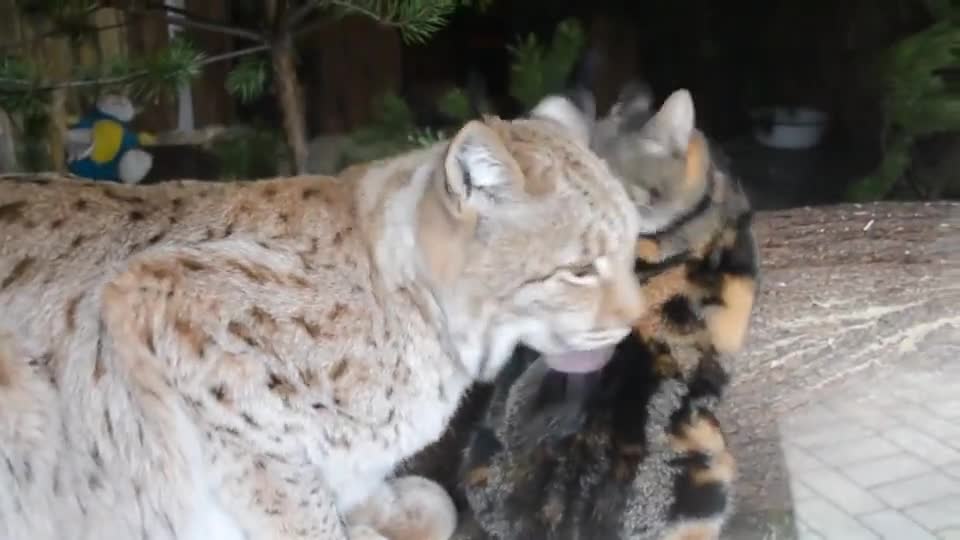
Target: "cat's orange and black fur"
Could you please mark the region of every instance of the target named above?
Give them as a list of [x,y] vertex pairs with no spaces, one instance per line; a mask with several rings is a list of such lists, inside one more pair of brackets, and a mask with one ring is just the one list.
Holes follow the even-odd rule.
[[571,376],[548,370],[534,352],[520,349],[511,365],[497,380],[483,419],[473,430],[465,452],[459,481],[468,506],[459,538],[544,539],[715,539],[732,511],[736,467],[715,412],[729,379],[723,363],[744,344],[755,294],[760,259],[751,227],[752,214],[747,198],[735,179],[719,164],[704,135],[693,127],[690,94],[674,93],[658,111],[650,111],[650,97],[641,85],[628,88],[606,118],[595,124],[592,146],[632,186],[639,206],[657,226],[638,239],[636,270],[651,308],[604,369],[589,376]]

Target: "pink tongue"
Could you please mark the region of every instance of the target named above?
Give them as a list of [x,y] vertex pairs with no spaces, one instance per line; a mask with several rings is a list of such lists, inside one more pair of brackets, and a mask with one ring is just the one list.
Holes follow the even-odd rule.
[[598,349],[583,351],[577,351],[554,355],[545,355],[544,359],[547,365],[552,369],[556,371],[568,373],[585,373],[595,371],[601,369],[611,358],[615,349],[615,345]]

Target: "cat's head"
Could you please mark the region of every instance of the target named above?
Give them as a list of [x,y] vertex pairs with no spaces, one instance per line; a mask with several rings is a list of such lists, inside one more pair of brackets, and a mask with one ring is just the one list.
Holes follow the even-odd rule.
[[467,123],[448,143],[420,208],[419,244],[424,246],[425,264],[445,307],[447,320],[463,360],[473,375],[486,381],[496,375],[519,342],[546,355],[554,368],[566,371],[587,371],[601,367],[645,307],[633,270],[634,242],[641,228],[639,216],[622,183],[588,146],[593,119],[570,99],[557,95],[546,98],[526,117],[510,121],[489,117]]
[[694,208],[710,188],[709,177],[712,166],[711,152],[705,136],[696,128],[694,104],[690,92],[684,89],[675,90],[657,110],[652,108],[654,102],[649,86],[634,81],[626,86],[606,117],[598,121],[593,133],[592,147],[623,179],[640,212],[643,234],[653,234],[662,230]]

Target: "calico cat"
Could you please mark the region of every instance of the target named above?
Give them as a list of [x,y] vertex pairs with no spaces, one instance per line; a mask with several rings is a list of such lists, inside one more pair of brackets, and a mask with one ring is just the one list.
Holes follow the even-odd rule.
[[550,371],[536,353],[522,348],[494,383],[492,396],[464,451],[460,480],[469,510],[457,538],[543,539],[715,539],[732,510],[736,466],[714,412],[729,379],[721,359],[743,347],[753,303],[760,260],[751,228],[751,208],[741,187],[719,162],[704,135],[695,129],[692,99],[686,91],[675,92],[654,112],[649,88],[642,84],[628,84],[609,114],[592,127],[591,146],[625,181],[646,222],[655,224],[636,241],[636,271],[651,309],[600,372],[586,376]]

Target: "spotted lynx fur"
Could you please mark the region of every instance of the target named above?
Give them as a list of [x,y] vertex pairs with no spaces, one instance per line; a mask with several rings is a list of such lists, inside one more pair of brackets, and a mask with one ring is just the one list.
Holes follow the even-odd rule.
[[421,477],[388,478],[398,463],[438,438],[471,382],[494,379],[520,341],[547,355],[612,345],[624,337],[645,308],[633,270],[633,241],[641,227],[625,188],[587,147],[582,120],[571,103],[553,99],[528,118],[509,122],[493,118],[468,123],[448,143],[347,170],[338,179],[311,177],[220,184],[184,181],[147,186],[109,186],[54,177],[0,182],[0,536],[3,540],[204,539],[444,539],[452,533],[457,519],[450,499],[438,485]]

